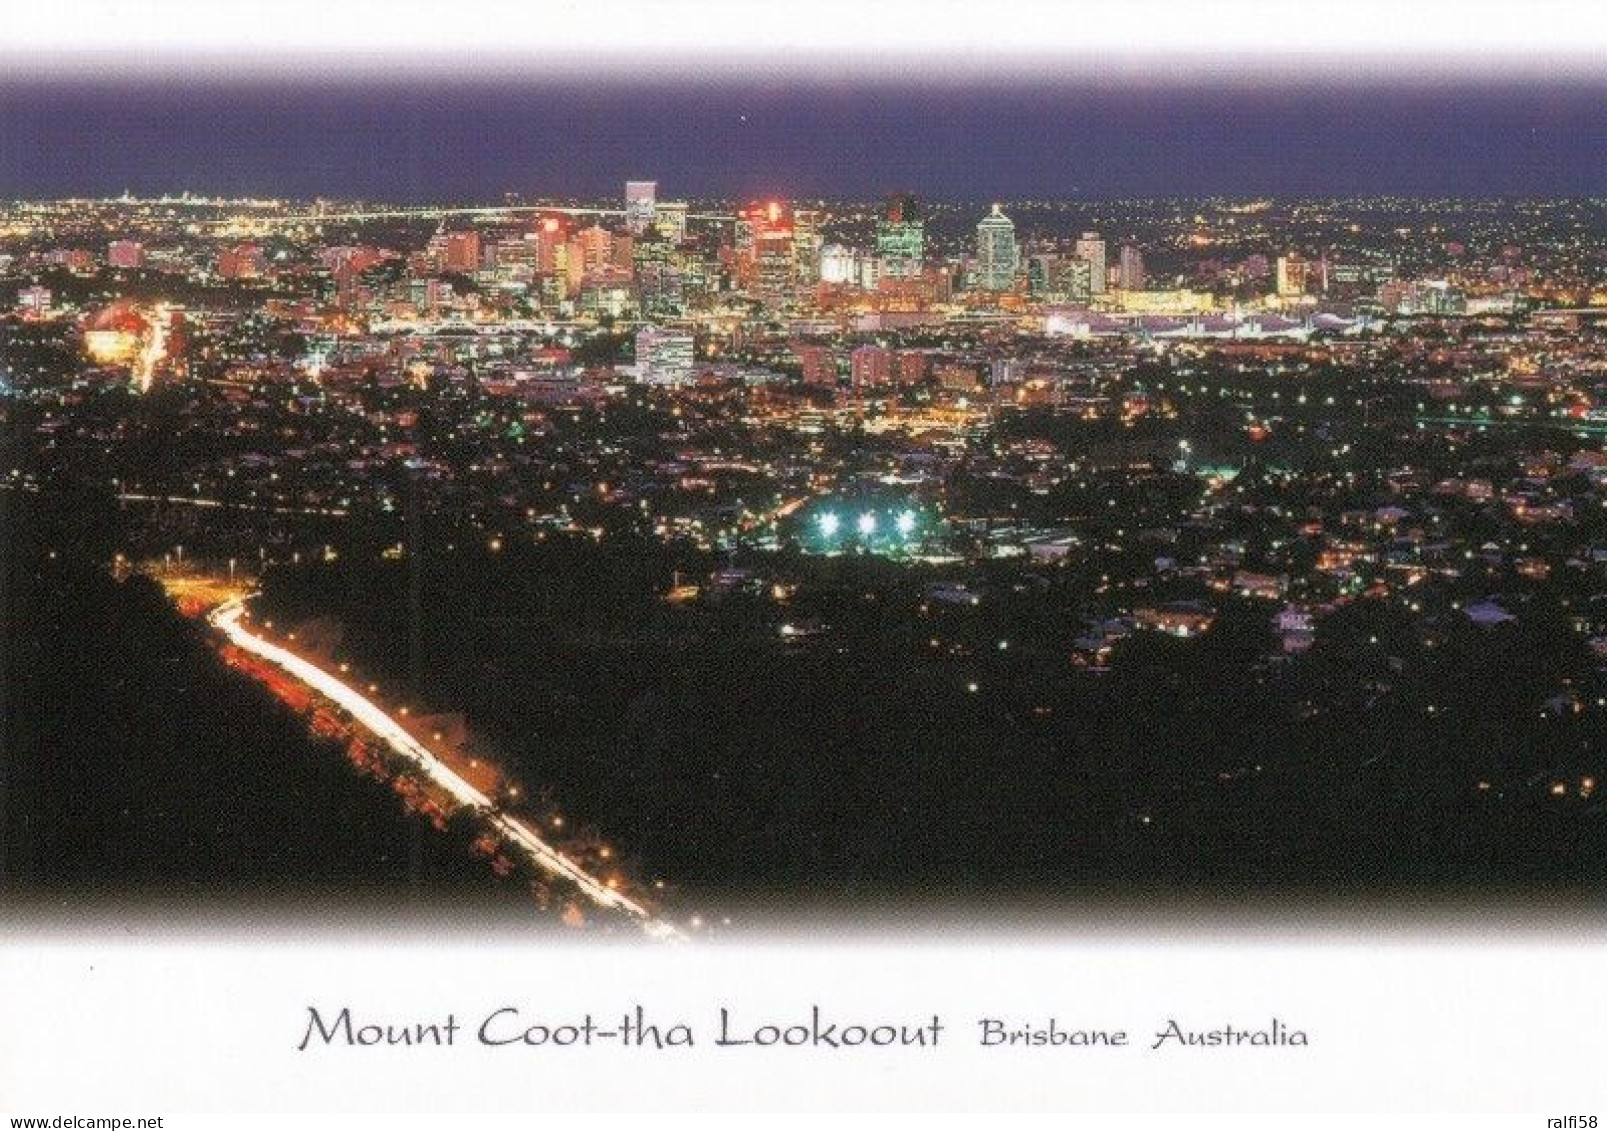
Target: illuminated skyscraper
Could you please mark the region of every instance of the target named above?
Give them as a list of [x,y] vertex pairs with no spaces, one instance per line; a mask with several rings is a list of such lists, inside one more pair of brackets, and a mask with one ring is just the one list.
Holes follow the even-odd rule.
[[1096,295],[1105,293],[1107,274],[1107,252],[1105,240],[1096,232],[1084,232],[1074,245],[1074,255],[1089,264],[1091,293]]
[[797,278],[798,247],[791,208],[780,202],[753,203],[738,215],[735,232],[736,265],[739,284],[755,293],[774,298],[790,292]]
[[822,240],[818,231],[819,215],[815,210],[795,209],[793,217],[794,269],[798,282],[806,284],[812,283],[817,279]]
[[1048,296],[1055,293],[1055,284],[1060,268],[1059,256],[1037,254],[1027,257],[1027,279],[1029,293],[1035,296]]
[[979,289],[994,291],[1005,291],[1013,288],[1019,263],[1014,224],[1003,212],[1000,205],[995,204],[990,214],[977,224],[977,255],[976,284]]
[[609,249],[609,265],[624,271],[628,274],[633,272],[635,259],[634,254],[637,238],[627,232],[617,232],[612,234]]
[[877,255],[883,262],[882,270],[888,277],[912,277],[920,275],[924,259],[924,225],[914,196],[909,194],[896,194],[888,199],[883,215],[877,221],[875,238]]
[[655,227],[660,234],[672,243],[679,244],[685,240],[687,232],[688,205],[683,202],[662,202],[655,205],[656,212]]
[[1144,290],[1147,281],[1144,260],[1141,252],[1135,246],[1125,245],[1119,251],[1118,280],[1121,290]]
[[567,218],[556,213],[541,218],[533,230],[536,241],[536,269],[538,273],[548,275],[561,274],[564,270],[565,250],[569,235]]
[[627,181],[625,187],[625,217],[627,229],[633,234],[640,235],[654,225],[657,215],[656,190],[656,181]]
[[578,266],[580,275],[592,274],[613,262],[613,238],[610,232],[597,223],[576,234],[574,243],[578,249],[579,264],[571,263],[572,272]]
[[822,282],[830,284],[857,284],[859,272],[859,260],[857,255],[850,249],[838,244],[830,244],[823,248],[820,256],[819,277]]
[[679,314],[685,310],[686,277],[682,267],[683,259],[676,247],[656,226],[632,241],[633,271],[643,313],[652,316]]
[[478,232],[471,230],[447,233],[443,242],[440,260],[442,269],[446,271],[468,274],[479,270],[481,265],[481,239]]
[[1057,280],[1053,287],[1054,292],[1067,301],[1073,303],[1086,303],[1092,298],[1092,266],[1088,260],[1078,257],[1073,257],[1062,262],[1059,268]]
[[1306,293],[1307,287],[1308,264],[1300,255],[1290,254],[1277,258],[1275,268],[1276,293],[1281,297],[1294,297]]

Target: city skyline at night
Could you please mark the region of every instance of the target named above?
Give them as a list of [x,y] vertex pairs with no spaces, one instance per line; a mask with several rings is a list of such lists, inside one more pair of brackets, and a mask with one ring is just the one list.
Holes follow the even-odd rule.
[[167,1127],[236,1107],[388,1129],[456,1112],[788,1109],[1145,1111],[1343,1112],[1491,1108],[1544,1127],[1595,1126],[1607,1021],[1595,989],[1607,865],[1607,4],[1568,0],[1006,0],[816,0],[805,6],[738,0],[59,0],[13,6],[0,28],[0,915],[0,1124]]
[[[752,901],[876,907],[876,892],[970,891],[1034,903],[1161,889],[1232,901],[1247,888],[1491,899],[1522,876],[1564,896],[1590,889],[1607,696],[1606,205],[1594,200],[1375,197],[945,202],[908,187],[871,200],[697,199],[650,164],[593,196],[472,198],[460,204],[123,196],[9,203],[0,212],[0,349],[6,505],[27,512],[30,600],[102,611],[22,618],[44,654],[108,622],[138,652],[108,665],[84,648],[19,673],[31,708],[52,702],[51,672],[87,664],[81,685],[116,702],[145,664],[186,662],[159,640],[175,632],[210,656],[182,685],[262,689],[284,735],[358,804],[401,809],[350,837],[316,826],[302,840],[367,884],[441,882],[379,848],[392,821],[422,825],[439,874],[563,923],[668,935],[740,928]],[[103,733],[100,711],[54,715],[89,774],[102,741],[146,750],[120,789],[138,796],[178,749],[228,743],[208,708],[165,714],[187,737]],[[42,885],[86,867],[72,820],[52,820],[12,848]],[[164,874],[231,874],[146,829],[133,801],[117,810],[145,866]],[[274,872],[285,848],[271,837],[230,859]],[[275,774],[270,760],[212,788]]]
[[[75,803],[70,774],[104,772],[105,710],[48,712],[58,669],[115,705],[150,662],[182,666],[181,687],[220,690],[131,734],[136,757],[105,814],[158,875],[285,875],[286,847],[269,835],[222,859],[190,856],[140,815],[178,748],[230,746],[209,702],[258,694],[259,732],[304,753],[327,789],[247,787],[317,817],[367,811],[362,834],[317,825],[293,845],[357,884],[456,884],[564,924],[674,935],[726,928],[731,907],[961,890],[1038,902],[1164,889],[1228,900],[1249,889],[1486,897],[1525,876],[1566,895],[1594,885],[1607,681],[1607,222],[1599,108],[1607,82],[1552,26],[1493,10],[1436,54],[1370,50],[1358,20],[1258,22],[1259,0],[1234,0],[1239,19],[1197,29],[1216,50],[1190,49],[1177,22],[1148,50],[1126,49],[1127,12],[1097,7],[1077,26],[1012,24],[968,60],[943,50],[974,30],[956,6],[911,6],[797,28],[797,50],[764,61],[771,30],[732,4],[691,25],[655,9],[612,38],[593,20],[534,27],[459,20],[438,46],[428,9],[402,3],[388,22],[291,5],[263,54],[239,53],[231,25],[192,5],[174,38],[92,24],[73,53],[18,62],[0,91],[0,503],[29,516],[14,548],[29,602],[79,611],[18,618],[38,654],[101,631],[135,646],[115,663],[85,647],[20,671],[25,735],[73,730],[67,773],[35,748],[4,850],[39,891],[98,864],[74,819],[36,817]],[[189,798],[197,826],[237,782],[272,782],[273,763],[250,760]],[[396,827],[429,842],[399,859],[383,846]]]

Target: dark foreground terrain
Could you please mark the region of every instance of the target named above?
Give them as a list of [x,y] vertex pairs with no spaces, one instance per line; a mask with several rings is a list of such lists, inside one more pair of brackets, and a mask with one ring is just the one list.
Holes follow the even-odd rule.
[[108,898],[267,895],[385,903],[409,893],[426,902],[472,894],[493,900],[514,894],[466,851],[466,830],[451,825],[444,833],[408,811],[387,784],[355,773],[338,744],[311,736],[304,719],[221,662],[199,623],[182,617],[155,582],[138,574],[118,582],[90,558],[49,552],[62,511],[52,502],[5,492],[4,715],[0,842],[0,899]]
[[[838,899],[929,891],[1056,896],[1097,891],[1317,895],[1599,893],[1607,874],[1607,822],[1602,805],[1603,738],[1596,664],[1555,606],[1538,593],[1516,620],[1489,630],[1454,612],[1430,621],[1364,598],[1325,618],[1309,652],[1282,658],[1264,605],[1234,604],[1196,639],[1141,632],[1118,645],[1106,672],[1069,664],[1070,599],[1012,570],[972,578],[982,604],[948,609],[928,599],[921,572],[865,557],[788,563],[789,575],[807,578],[779,607],[763,584],[674,604],[659,597],[682,562],[648,544],[598,546],[583,538],[499,552],[436,555],[421,580],[420,694],[431,708],[463,710],[530,786],[548,789],[662,874],[702,891]],[[265,587],[267,613],[340,625],[336,654],[380,678],[406,680],[408,583],[403,563],[334,563],[272,572]]]

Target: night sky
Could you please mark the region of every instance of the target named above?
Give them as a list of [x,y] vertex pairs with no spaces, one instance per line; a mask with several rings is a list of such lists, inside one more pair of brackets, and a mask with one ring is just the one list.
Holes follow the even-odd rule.
[[657,178],[664,196],[871,198],[901,188],[935,199],[1229,195],[1335,196],[1364,194],[1580,196],[1607,192],[1607,85],[1525,83],[1350,88],[1280,79],[1260,85],[1056,85],[1047,81],[918,87],[861,82],[799,84],[755,79],[716,85],[599,83],[470,85],[417,76],[400,82],[323,85],[260,80],[247,84],[13,80],[0,85],[0,198],[178,192],[436,201],[496,198],[506,192],[545,196],[617,195],[626,177]]

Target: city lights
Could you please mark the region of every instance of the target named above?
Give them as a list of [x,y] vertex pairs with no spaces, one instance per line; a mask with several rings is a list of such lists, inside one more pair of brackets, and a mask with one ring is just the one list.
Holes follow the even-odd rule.
[[[1607,346],[1599,204],[1586,199],[1011,199],[940,199],[901,189],[878,199],[705,199],[658,180],[632,180],[609,195],[455,203],[88,198],[1,207],[1,409],[20,431],[0,483],[48,517],[23,577],[54,578],[76,542],[124,582],[148,572],[194,617],[260,583],[261,638],[233,603],[213,617],[219,652],[366,771],[391,773],[401,804],[434,825],[466,806],[490,840],[474,851],[490,883],[556,883],[529,896],[565,921],[686,922],[689,907],[650,907],[636,893],[674,892],[592,864],[686,859],[676,828],[705,803],[763,874],[801,885],[894,859],[882,846],[952,836],[952,859],[1023,873],[1060,858],[1147,883],[1157,831],[1248,844],[1232,813],[1267,822],[1250,849],[1211,857],[1233,879],[1289,876],[1293,859],[1351,876],[1355,861],[1309,843],[1293,815],[1320,810],[1328,844],[1396,852],[1327,801],[1335,781],[1394,811],[1424,812],[1437,843],[1475,843],[1493,879],[1535,805],[1564,825],[1599,808],[1607,633]],[[847,832],[817,841],[775,829],[802,780]],[[1368,770],[1364,758],[1401,759],[1385,719],[1437,759],[1433,775]],[[1000,833],[984,799],[1021,795],[1028,826]],[[1165,734],[1165,774],[1134,755],[1135,734]],[[1280,754],[1274,774],[1222,747],[1241,740]],[[1420,859],[1392,856],[1379,871],[1438,879]],[[1131,802],[1081,807],[1067,799],[1086,776],[1094,796]],[[1524,678],[1497,684],[1477,665],[1492,655]],[[91,499],[62,490],[75,481],[110,489]]]

